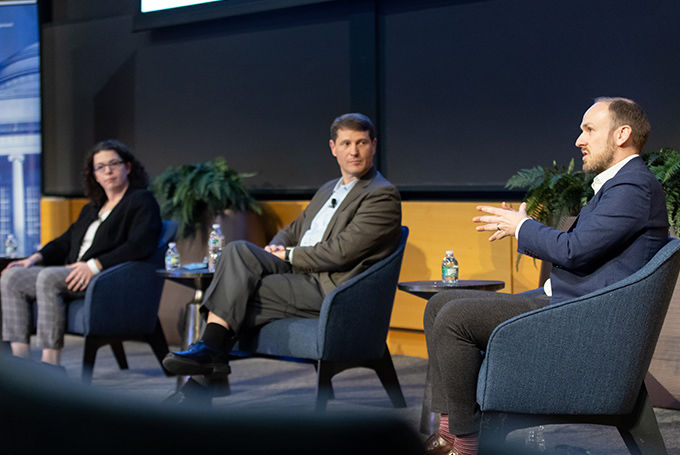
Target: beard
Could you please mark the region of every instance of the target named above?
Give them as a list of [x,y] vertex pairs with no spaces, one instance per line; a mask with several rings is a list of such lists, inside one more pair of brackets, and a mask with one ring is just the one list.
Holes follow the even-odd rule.
[[595,154],[591,152],[589,161],[583,164],[583,172],[587,173],[598,174],[612,166],[616,149],[613,134],[607,141],[606,147],[602,152]]

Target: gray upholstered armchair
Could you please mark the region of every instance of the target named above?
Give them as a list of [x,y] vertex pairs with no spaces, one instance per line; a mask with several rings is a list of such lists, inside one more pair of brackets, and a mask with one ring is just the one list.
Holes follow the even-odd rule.
[[402,238],[397,250],[362,273],[339,286],[326,296],[318,319],[291,318],[275,321],[242,334],[232,354],[237,357],[265,357],[306,362],[314,364],[317,370],[317,410],[325,410],[327,401],[333,397],[331,378],[336,374],[349,368],[364,367],[373,369],[377,374],[395,407],[406,407],[405,402],[386,342],[393,303],[404,251],[408,235],[408,227],[402,227]]
[[122,263],[103,271],[92,279],[87,289],[85,298],[69,302],[67,313],[67,333],[85,336],[82,379],[87,383],[91,380],[97,349],[106,344],[110,344],[121,369],[127,369],[127,363],[123,348],[122,341],[129,340],[143,341],[149,343],[160,363],[169,350],[157,314],[164,282],[162,278],[156,276],[155,270],[163,268],[164,256],[169,242],[174,239],[178,225],[172,221],[164,221],[157,249],[153,256],[147,261],[133,261]]
[[515,317],[498,326],[491,336],[478,379],[477,400],[483,412],[479,451],[481,455],[508,453],[502,447],[507,434],[514,429],[554,423],[596,423],[616,426],[632,454],[666,454],[665,447],[643,384],[675,285],[680,267],[680,240],[672,239],[640,270],[626,279],[597,292]]

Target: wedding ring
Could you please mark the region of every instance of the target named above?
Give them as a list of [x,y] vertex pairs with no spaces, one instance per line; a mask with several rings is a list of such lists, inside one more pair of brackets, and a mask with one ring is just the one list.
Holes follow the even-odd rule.
[[501,224],[497,224],[497,230],[500,231],[501,230],[500,225]]
[[86,282],[83,280],[81,280],[80,283],[82,285]]

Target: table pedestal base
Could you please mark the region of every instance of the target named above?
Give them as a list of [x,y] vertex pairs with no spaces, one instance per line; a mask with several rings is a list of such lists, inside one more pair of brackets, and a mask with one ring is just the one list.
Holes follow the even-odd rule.
[[[194,299],[186,304],[183,322],[182,342],[181,351],[187,350],[189,346],[197,341],[205,325],[205,321],[201,318],[199,310],[202,302],[203,290],[196,289]],[[179,391],[186,384],[190,377],[188,376],[177,376],[177,390]]]
[[228,376],[211,377],[199,376],[194,377],[189,377],[183,385],[177,389],[177,391],[165,399],[164,403],[178,406],[183,405],[211,407],[213,398],[221,397],[230,395],[230,388]]

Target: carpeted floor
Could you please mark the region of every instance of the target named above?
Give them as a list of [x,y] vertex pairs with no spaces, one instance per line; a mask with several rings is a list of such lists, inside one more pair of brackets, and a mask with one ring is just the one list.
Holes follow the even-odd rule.
[[[231,395],[212,400],[214,408],[225,407],[234,410],[256,411],[261,409],[263,413],[276,409],[313,412],[315,399],[315,370],[311,365],[260,359],[244,359],[232,363],[232,373],[230,377]],[[395,355],[393,359],[408,407],[403,409],[394,409],[373,371],[362,369],[351,370],[338,374],[333,381],[335,399],[330,401],[327,412],[350,412],[360,414],[390,414],[405,420],[417,431],[420,426],[421,408],[427,359]],[[149,347],[141,343],[126,343],[125,347],[130,369],[125,371],[119,370],[109,347],[102,348],[98,354],[94,371],[92,387],[115,390],[142,400],[161,402],[175,391],[178,379],[165,377]],[[616,429],[592,425],[545,426],[542,430],[544,454],[585,454],[600,455],[629,454]],[[669,455],[680,455],[680,410],[655,409],[656,414]],[[69,377],[80,378],[83,341],[78,337],[67,336],[63,362]],[[510,434],[508,441],[515,453],[538,453],[541,449],[528,447],[527,440],[530,430],[520,430]]]

